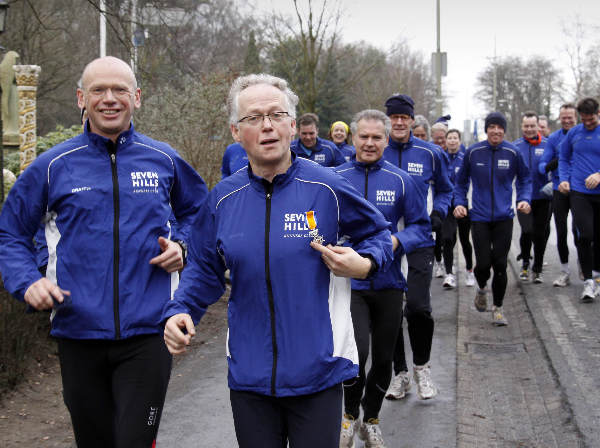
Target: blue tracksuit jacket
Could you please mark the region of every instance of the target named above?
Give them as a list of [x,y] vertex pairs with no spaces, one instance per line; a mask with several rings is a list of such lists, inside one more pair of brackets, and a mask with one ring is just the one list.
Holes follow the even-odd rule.
[[[57,307],[53,310],[51,335],[58,337],[81,339],[116,339],[161,332],[161,311],[177,286],[178,273],[169,274],[162,268],[149,264],[150,259],[160,254],[158,237],[188,240],[189,225],[195,218],[208,193],[200,176],[167,144],[153,140],[136,132],[132,126],[119,136],[116,143],[89,131],[87,125],[83,134],[62,143],[42,154],[21,174],[9,195],[0,215],[0,268],[6,289],[19,300],[23,300],[27,288],[42,277],[37,268],[33,239],[43,219],[48,253],[47,277],[62,288],[71,291],[69,303]],[[169,222],[172,212],[177,219],[177,235],[173,234]]]
[[544,199],[548,200],[549,198],[540,191],[548,182],[549,178],[545,173],[541,175],[538,169],[547,143],[547,139],[542,137],[540,144],[535,146],[530,144],[530,143],[522,137],[512,143],[518,148],[521,153],[529,171],[532,182],[532,190],[531,199],[534,200]]
[[516,202],[525,201],[529,203],[531,199],[531,180],[527,166],[520,151],[513,144],[503,140],[499,146],[492,147],[487,140],[475,144],[468,148],[465,153],[463,163],[457,174],[454,192],[454,204],[468,207],[467,194],[470,182],[472,186],[472,208],[469,212],[472,221],[490,222],[506,220],[514,218],[513,201],[513,181],[516,177]]
[[336,172],[347,178],[350,182],[367,200],[378,208],[390,223],[390,230],[400,243],[399,247],[394,254],[394,260],[389,269],[385,271],[380,271],[369,280],[362,280],[352,279],[352,289],[365,290],[375,290],[392,288],[406,290],[406,282],[401,271],[401,258],[403,254],[411,252],[417,248],[435,246],[431,233],[431,226],[424,198],[410,175],[382,158],[371,164],[365,164],[357,161],[354,155],[351,161],[336,168]]
[[315,146],[307,150],[301,143],[300,139],[296,139],[291,142],[291,149],[296,155],[296,156],[309,159],[323,166],[330,167],[338,166],[346,162],[346,160],[341,152],[335,144],[331,141],[324,139],[318,137]]
[[386,269],[392,258],[392,248],[389,224],[378,210],[362,198],[347,180],[333,171],[308,160],[293,156],[292,164],[286,173],[278,175],[269,183],[254,175],[250,169],[243,169],[219,183],[211,192],[192,234],[188,264],[174,298],[164,307],[163,320],[177,313],[189,313],[196,323],[203,315],[208,305],[217,301],[224,291],[224,270],[231,269],[232,286],[228,309],[229,333],[227,347],[229,371],[228,381],[230,389],[250,391],[265,395],[284,396],[304,395],[323,390],[357,375],[358,362],[350,311],[350,281],[333,276],[322,260],[319,252],[310,247],[311,231],[317,231],[326,244],[335,244],[341,239],[348,239],[358,253],[372,256],[380,269]]
[[[546,165],[552,160],[559,157],[559,147],[565,137],[566,137],[567,131],[559,129],[548,136],[542,157],[540,158],[538,166],[538,172],[542,175],[547,175],[546,170]],[[558,167],[550,173],[553,185],[553,190],[558,190],[559,180]]]
[[562,142],[559,151],[559,175],[560,181],[569,181],[571,189],[578,192],[588,194],[600,194],[600,185],[590,191],[585,185],[585,179],[590,175],[600,171],[600,125],[591,131],[587,130],[582,123],[571,128]]
[[432,187],[433,201],[433,209],[439,212],[442,217],[446,217],[452,198],[452,185],[449,179],[447,169],[447,160],[438,146],[414,137],[411,132],[409,140],[404,144],[396,142],[390,138],[387,146],[384,151],[383,158],[411,175],[416,182],[425,200],[427,199],[430,186]]
[[222,163],[221,171],[222,175],[222,180],[239,170],[247,166],[248,162],[248,158],[246,152],[240,143],[236,142],[227,146],[223,156]]

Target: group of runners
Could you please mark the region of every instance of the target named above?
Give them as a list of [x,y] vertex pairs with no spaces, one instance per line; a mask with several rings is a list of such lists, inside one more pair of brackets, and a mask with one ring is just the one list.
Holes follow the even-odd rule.
[[[561,106],[561,129],[547,138],[541,135],[536,113],[523,116],[523,138],[513,143],[505,141],[506,118],[494,111],[485,119],[486,140],[461,149],[461,132],[447,127],[447,115],[431,126],[415,113],[415,102],[406,94],[392,94],[382,106],[385,112],[369,109],[358,112],[349,125],[341,121],[331,124],[328,140],[319,137],[318,117],[311,113],[295,118],[298,98],[283,79],[264,74],[243,75],[233,82],[228,99],[230,129],[235,142],[224,153],[221,182],[209,192],[199,175],[169,145],[137,133],[132,123],[133,110],[141,106],[141,94],[130,66],[115,57],[104,57],[87,64],[77,94],[79,107],[87,112],[84,133],[45,152],[21,175],[9,195],[0,215],[0,269],[6,290],[36,310],[51,310],[52,335],[57,339],[65,399],[78,447],[154,447],[171,369],[171,355],[185,352],[207,307],[223,296],[226,270],[231,281],[227,339],[228,381],[236,436],[240,447],[353,447],[358,436],[366,447],[386,447],[378,421],[383,399],[401,400],[414,384],[419,399],[433,399],[439,392],[431,377],[430,358],[434,329],[430,290],[432,279],[443,268],[444,288],[456,287],[453,254],[458,229],[466,262],[465,283],[475,287],[474,304],[478,311],[488,311],[488,284],[493,269],[491,323],[508,325],[502,309],[515,203],[521,226],[522,279],[529,279],[530,251],[533,245],[532,281],[542,282],[543,259],[551,210],[557,223],[557,237],[566,239],[566,217],[570,207],[584,287],[581,299],[592,302],[599,288],[594,284],[600,222],[600,152],[597,101],[587,97],[576,105],[583,124],[576,125],[574,106]],[[44,274],[39,270],[33,241],[41,225],[47,244],[47,267]],[[567,240],[558,240],[562,270],[555,286],[569,284]],[[412,354],[412,378],[406,359],[402,325],[405,317]]]

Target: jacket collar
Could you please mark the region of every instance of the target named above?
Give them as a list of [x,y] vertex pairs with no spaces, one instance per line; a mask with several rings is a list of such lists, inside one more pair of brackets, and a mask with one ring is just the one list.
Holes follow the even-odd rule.
[[[88,139],[92,145],[102,149],[109,148],[115,145],[112,140],[92,132],[89,127],[89,120],[87,120],[84,129],[84,134]],[[116,150],[125,145],[132,140],[135,131],[133,123],[130,123],[129,129],[121,133],[118,137],[116,141]]]
[[377,170],[381,169],[383,165],[385,162],[383,157],[372,163],[367,164],[367,163],[360,162],[356,159],[356,155],[355,154],[351,157],[350,161],[354,167],[354,168],[364,172],[367,168],[371,170],[375,169]]
[[393,140],[390,135],[388,142],[389,146],[394,149],[400,151],[410,148],[413,144],[415,138],[412,133],[412,131],[410,131],[409,140],[405,143],[397,142]]
[[[291,165],[285,173],[279,174],[274,177],[272,182],[273,188],[280,188],[291,182],[299,169],[300,161],[299,163],[298,156],[291,150]],[[248,175],[251,186],[259,192],[264,193],[269,183],[265,179],[254,174],[250,164],[248,164]]]

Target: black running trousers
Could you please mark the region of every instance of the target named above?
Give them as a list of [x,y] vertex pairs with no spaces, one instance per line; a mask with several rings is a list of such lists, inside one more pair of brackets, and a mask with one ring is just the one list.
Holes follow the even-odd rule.
[[492,283],[493,304],[498,307],[502,306],[507,284],[507,259],[512,239],[513,219],[503,221],[487,222],[472,221],[471,226],[471,232],[472,236],[476,262],[474,270],[474,274],[480,289],[484,289],[491,274],[491,268],[494,272]]
[[157,433],[171,371],[171,357],[160,334],[153,334],[118,340],[84,340],[57,338],[63,386],[64,401],[70,413],[77,446],[81,448],[153,448]]
[[[567,220],[570,209],[571,211],[570,195],[564,194],[557,190],[553,190],[552,209],[554,216],[554,220],[556,229],[557,247],[561,264],[567,264],[569,253],[567,237],[568,233],[568,227]],[[572,223],[572,230],[574,238],[575,246],[577,246],[578,237],[575,225]]]
[[240,448],[319,448],[335,448],[339,446],[342,411],[342,383],[322,391],[307,395],[283,397],[277,397],[250,392],[230,390],[230,397],[237,440]]
[[551,201],[548,199],[537,199],[531,201],[531,210],[528,214],[518,211],[517,214],[521,230],[520,242],[521,256],[525,265],[529,267],[529,261],[531,254],[531,250],[532,244],[534,251],[534,262],[532,268],[533,272],[541,273],[543,266],[543,260],[549,233],[549,227],[551,215]]
[[[413,365],[424,365],[429,362],[434,331],[434,321],[432,314],[430,289],[432,278],[433,260],[434,256],[432,247],[416,249],[407,255],[408,268],[406,300],[404,311],[408,325],[408,333],[413,355]],[[396,375],[403,371],[407,371],[402,325],[399,330],[394,351],[394,371]]]
[[[380,290],[352,290],[351,309],[354,332],[359,358],[359,377],[344,381],[344,398],[345,412],[358,420],[361,397],[364,412],[362,420],[367,421],[372,418],[377,418],[392,376],[392,365],[395,343],[402,320],[403,290],[398,289],[384,289]],[[366,369],[370,341],[371,343],[371,366],[367,376]]]
[[578,243],[577,245],[578,255],[584,279],[592,279],[592,269],[600,270],[600,194],[586,194],[571,190],[570,193],[571,205],[573,216],[573,222],[577,229],[578,233]]

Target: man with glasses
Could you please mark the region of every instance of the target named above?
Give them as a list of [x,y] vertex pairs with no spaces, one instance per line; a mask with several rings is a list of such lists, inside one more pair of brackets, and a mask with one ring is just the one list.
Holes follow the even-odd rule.
[[[436,145],[416,138],[412,135],[411,128],[414,121],[414,101],[408,95],[396,94],[386,100],[386,112],[391,121],[392,127],[388,144],[384,151],[383,158],[411,175],[424,199],[432,203],[430,210],[430,218],[433,232],[441,231],[442,221],[446,215],[451,202],[452,188],[447,171],[447,159]],[[433,241],[407,254],[408,268],[405,314],[407,319],[409,337],[413,353],[414,378],[417,384],[417,394],[420,399],[431,399],[437,395],[437,388],[431,378],[429,363],[434,329],[431,304],[430,290],[433,262]],[[394,359],[394,377],[385,398],[394,399],[402,399],[410,388],[410,382],[404,349],[403,331],[399,330]],[[432,201],[428,200],[431,193]]]
[[[87,111],[88,117],[83,134],[59,144],[38,157],[22,174],[10,194],[0,216],[0,268],[6,289],[14,296],[38,310],[52,309],[51,335],[57,339],[65,403],[70,413],[77,445],[81,447],[151,447],[155,441],[171,369],[171,356],[164,346],[160,324],[161,311],[177,287],[179,270],[184,267],[189,228],[207,195],[207,188],[196,172],[168,145],[137,133],[131,122],[134,109],[140,107],[140,92],[131,68],[122,60],[105,56],[89,63],[83,71],[81,88],[77,90],[78,105]],[[43,278],[37,269],[32,239],[43,220],[48,250],[47,274]],[[177,219],[177,234],[169,225],[171,214]]]
[[[343,381],[358,376],[358,359],[350,312],[350,283],[347,277],[364,279],[387,267],[392,257],[392,240],[386,219],[341,176],[289,151],[295,131],[295,109],[298,99],[283,79],[264,74],[252,74],[235,79],[229,94],[231,135],[247,150],[250,165],[223,180],[212,190],[192,233],[189,262],[174,299],[166,305],[163,316],[166,321],[164,338],[172,354],[182,353],[194,334],[194,327],[210,304],[218,300],[224,290],[223,272],[230,268],[232,284],[229,306],[229,328],[227,348],[230,396],[237,439],[240,447],[280,448],[285,446],[330,448],[339,446]],[[343,236],[349,245],[335,245]]]

